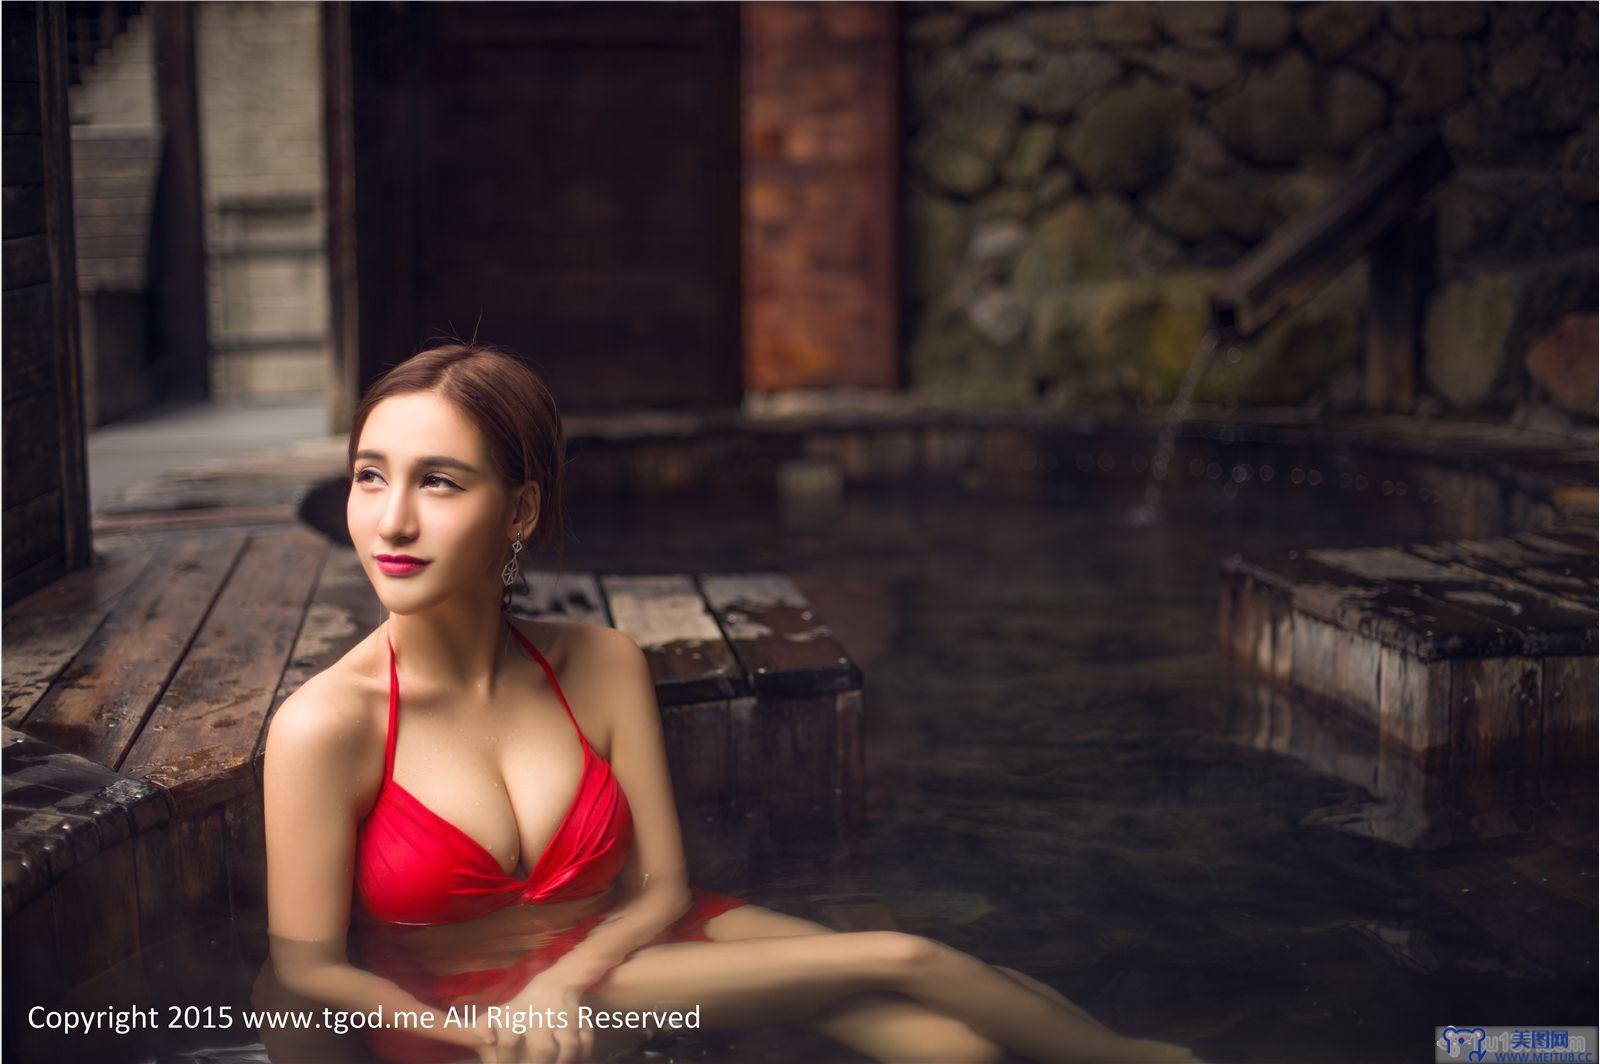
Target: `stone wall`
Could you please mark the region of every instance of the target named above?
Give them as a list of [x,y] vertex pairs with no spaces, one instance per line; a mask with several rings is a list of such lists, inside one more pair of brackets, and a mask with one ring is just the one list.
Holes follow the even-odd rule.
[[[1594,419],[1596,359],[1596,14],[1592,5],[1532,3],[994,3],[914,4],[907,10],[904,51],[907,345],[913,386],[986,398],[1147,407],[1170,401],[1206,330],[1208,292],[1224,271],[1276,228],[1322,200],[1341,178],[1396,132],[1441,127],[1459,168],[1437,195],[1439,279],[1427,312],[1421,410],[1550,408],[1544,400]],[[1198,398],[1221,403],[1358,403],[1367,267],[1360,261],[1240,350],[1216,360],[1200,383]]]

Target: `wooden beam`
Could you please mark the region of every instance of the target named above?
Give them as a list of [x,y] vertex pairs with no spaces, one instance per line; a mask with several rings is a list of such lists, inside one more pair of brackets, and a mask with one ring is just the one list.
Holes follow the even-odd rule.
[[1401,217],[1373,242],[1369,254],[1369,288],[1366,343],[1364,355],[1363,391],[1365,407],[1368,411],[1409,413],[1415,405],[1422,354],[1423,326],[1427,302],[1434,285],[1436,270],[1436,218],[1431,210]]
[[1398,139],[1377,152],[1370,165],[1345,180],[1321,206],[1284,225],[1240,262],[1212,296],[1212,315],[1215,325],[1245,339],[1255,334],[1283,310],[1313,293],[1400,219],[1410,216],[1424,197],[1455,168],[1452,156],[1437,132],[1427,131]]
[[209,395],[207,301],[193,6],[185,4],[151,4],[145,10],[154,35],[158,117],[165,130],[166,146],[157,192],[157,207],[153,222],[150,282],[157,314],[155,333],[160,388],[166,397],[202,398]]

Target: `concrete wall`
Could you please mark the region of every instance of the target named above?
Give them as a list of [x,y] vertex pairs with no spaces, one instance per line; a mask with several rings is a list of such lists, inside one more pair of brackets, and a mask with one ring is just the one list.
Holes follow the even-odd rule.
[[[1513,407],[1544,398],[1592,419],[1595,404],[1596,14],[1593,5],[1530,3],[1196,3],[1018,4],[912,4],[906,26],[908,344],[914,386],[998,398],[1044,397],[1068,404],[1152,406],[1170,400],[1204,333],[1210,284],[1262,238],[1324,197],[1342,175],[1395,130],[1440,126],[1460,168],[1438,197],[1440,283],[1428,312],[1422,409]],[[1201,400],[1244,403],[1355,402],[1363,334],[1365,264],[1361,262],[1231,360],[1219,359],[1200,385]]]

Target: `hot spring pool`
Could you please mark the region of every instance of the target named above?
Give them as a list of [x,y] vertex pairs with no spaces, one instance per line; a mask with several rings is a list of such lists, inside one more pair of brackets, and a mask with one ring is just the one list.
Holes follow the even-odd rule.
[[[1043,503],[920,490],[872,490],[830,502],[790,504],[741,498],[571,502],[569,568],[627,572],[789,572],[865,673],[868,815],[862,836],[840,851],[765,853],[746,862],[748,883],[724,885],[762,904],[822,920],[840,902],[881,904],[900,926],[1043,979],[1122,1033],[1190,1044],[1207,1061],[1411,1061],[1426,1059],[1436,1023],[1594,1023],[1595,847],[1592,775],[1570,805],[1545,793],[1536,828],[1419,852],[1348,828],[1373,795],[1319,766],[1271,752],[1237,728],[1246,681],[1225,669],[1217,647],[1218,564],[1227,553],[1275,547],[1374,545],[1432,538],[1427,528],[1386,525],[1309,491],[1296,496],[1170,499],[1165,520],[1143,528],[1122,520],[1137,494],[1089,504],[1069,493]],[[259,914],[239,914],[235,922],[143,958],[148,975],[243,1007],[265,945]],[[861,1059],[813,1039],[752,1030],[655,1045],[656,1059],[812,1061]],[[127,1041],[130,1060],[262,1060],[252,1032],[233,1029],[162,1043]]]

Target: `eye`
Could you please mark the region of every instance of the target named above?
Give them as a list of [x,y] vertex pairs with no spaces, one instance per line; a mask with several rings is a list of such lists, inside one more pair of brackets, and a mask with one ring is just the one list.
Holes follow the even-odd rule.
[[356,483],[364,483],[366,478],[369,473],[374,473],[375,470],[368,468],[359,471],[354,475],[353,480]]
[[423,479],[423,483],[426,484],[430,481],[436,481],[449,487],[459,489],[459,486],[439,474],[428,474]]

